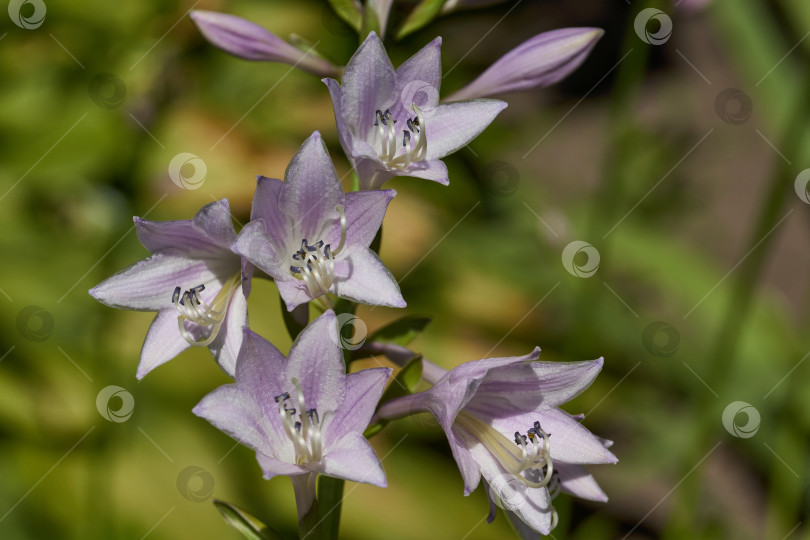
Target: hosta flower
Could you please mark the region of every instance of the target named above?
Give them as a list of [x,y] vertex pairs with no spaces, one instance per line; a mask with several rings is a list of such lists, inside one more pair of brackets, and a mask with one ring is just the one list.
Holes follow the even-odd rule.
[[602,359],[585,362],[538,362],[539,349],[521,357],[486,359],[465,363],[442,375],[429,390],[387,402],[378,411],[379,417],[392,418],[426,410],[435,416],[445,432],[465,483],[465,494],[471,493],[483,478],[493,499],[533,530],[546,534],[553,528],[556,518],[551,499],[559,489],[595,500],[604,500],[604,494],[580,466],[584,464],[615,463],[616,459],[603,442],[582,426],[578,420],[557,408],[587,388],[601,369]]
[[205,38],[215,46],[235,56],[249,60],[285,63],[319,76],[336,76],[340,69],[315,54],[301,50],[278,37],[262,27],[239,17],[222,13],[196,10],[191,13],[191,17]]
[[275,279],[279,291],[289,310],[329,292],[360,303],[398,307],[406,306],[395,280],[369,246],[380,227],[389,202],[395,195],[394,190],[344,193],[320,134],[315,131],[293,157],[287,169],[284,182],[260,176],[254,197],[251,220],[240,233],[234,249]]
[[548,86],[561,80],[580,66],[605,31],[595,28],[566,28],[546,32],[536,35],[510,51],[498,60],[472,82],[448,97],[446,101],[456,101],[495,95]]
[[230,250],[236,237],[227,199],[207,204],[190,220],[157,222],[134,218],[137,233],[141,243],[154,255],[113,276],[89,291],[94,298],[109,306],[124,309],[158,312],[146,336],[137,372],[138,379],[192,346],[207,346],[225,372],[232,376],[242,340],[242,327],[247,324],[247,299],[252,271],[248,264],[244,267],[240,256]]
[[376,189],[394,176],[412,176],[436,181],[443,184],[449,183],[447,170],[441,158],[463,147],[480,134],[507,104],[494,100],[480,100],[438,105],[441,76],[440,52],[441,38],[435,39],[395,70],[378,36],[372,32],[349,61],[342,78],[342,86],[334,79],[325,79],[332,98],[340,142],[359,177],[361,189]]
[[255,451],[266,480],[278,475],[291,476],[295,487],[300,516],[308,511],[315,496],[315,477],[319,474],[386,487],[385,474],[377,457],[363,434],[376,407],[391,370],[387,368],[368,369],[345,375],[335,314],[329,309],[300,333],[286,358],[270,343],[248,329],[244,328],[244,342],[236,367],[236,383],[222,386],[205,396],[192,412]]

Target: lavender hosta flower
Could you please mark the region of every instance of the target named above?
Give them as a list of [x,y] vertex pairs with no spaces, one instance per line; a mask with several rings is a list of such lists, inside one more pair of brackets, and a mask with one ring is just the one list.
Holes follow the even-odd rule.
[[305,142],[292,159],[285,174],[285,182],[259,176],[250,221],[241,232],[233,249],[274,278],[279,291],[289,310],[320,296],[330,293],[360,303],[398,307],[406,306],[395,279],[369,247],[380,227],[389,202],[396,195],[393,190],[344,193],[320,134],[316,131]]
[[247,304],[252,268],[230,249],[236,237],[227,199],[207,204],[190,220],[157,222],[134,218],[137,233],[141,242],[153,255],[116,274],[89,291],[96,300],[115,308],[158,312],[146,336],[137,372],[138,379],[192,346],[208,347],[224,371],[233,377],[236,359],[242,340],[242,326],[247,325]]
[[529,39],[500,58],[475,80],[446,99],[446,101],[458,101],[548,86],[557,82],[567,76],[580,66],[605,31],[595,28],[566,28],[541,33]]
[[315,498],[315,477],[319,474],[386,487],[385,474],[375,453],[363,434],[373,414],[391,371],[387,368],[373,368],[346,375],[343,366],[335,313],[329,309],[300,333],[286,358],[270,343],[248,329],[244,328],[244,344],[239,354],[234,384],[221,386],[202,399],[193,412],[254,451],[266,480],[278,475],[290,476],[296,489],[299,516],[306,514]]
[[340,68],[310,52],[303,51],[283,40],[262,27],[239,17],[227,14],[207,11],[192,11],[191,17],[205,38],[215,46],[235,56],[249,60],[285,63],[319,76],[337,76],[340,72]]
[[603,442],[582,426],[578,420],[558,408],[588,387],[601,369],[602,359],[584,362],[538,362],[539,348],[530,354],[520,357],[486,359],[465,363],[442,375],[429,390],[387,402],[379,408],[378,418],[394,418],[420,411],[428,411],[435,416],[445,432],[465,483],[465,494],[470,494],[483,478],[492,498],[533,530],[547,535],[555,524],[556,516],[551,503],[557,489],[595,500],[605,500],[605,495],[580,465],[584,464],[615,463],[616,459]]
[[346,66],[341,85],[335,79],[324,79],[332,98],[340,142],[358,175],[361,190],[377,189],[393,176],[410,176],[428,179],[447,185],[449,181],[447,170],[441,158],[463,147],[480,134],[507,104],[494,100],[479,100],[448,104],[438,104],[441,75],[440,50],[441,38],[435,39],[395,70],[378,36],[372,31]]

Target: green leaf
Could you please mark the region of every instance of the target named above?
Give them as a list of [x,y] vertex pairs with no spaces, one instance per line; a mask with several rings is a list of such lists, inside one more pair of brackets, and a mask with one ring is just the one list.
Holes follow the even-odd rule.
[[342,500],[345,480],[322,475],[318,479],[318,505],[320,512],[321,530],[324,540],[337,540],[339,529]]
[[330,5],[340,18],[350,25],[354,30],[359,31],[362,24],[362,18],[361,9],[355,1],[351,0],[328,0]]
[[[389,385],[380,400],[381,404],[396,398],[415,393],[421,381],[423,368],[422,355],[417,355],[408,361]],[[382,419],[368,427],[364,433],[365,438],[369,438],[380,432],[387,425],[388,420]]]
[[389,343],[406,346],[416,338],[432,320],[431,318],[409,315],[396,320],[372,333],[367,340],[371,342]]
[[246,538],[253,540],[284,540],[281,535],[264,524],[256,518],[248,513],[232,504],[214,499],[213,503],[222,515],[228,525],[241,533]]
[[422,0],[413,10],[403,24],[396,37],[398,40],[420,29],[425,26],[438,16],[446,0]]
[[296,307],[292,312],[288,311],[282,298],[280,306],[285,326],[289,334],[293,341],[297,338],[298,334],[305,328],[308,322],[309,314],[308,304],[302,304]]

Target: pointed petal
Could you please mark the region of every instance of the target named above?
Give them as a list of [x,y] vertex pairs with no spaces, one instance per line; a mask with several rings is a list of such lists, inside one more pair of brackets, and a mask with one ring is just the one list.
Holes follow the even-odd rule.
[[471,83],[452,95],[446,101],[457,101],[483,97],[515,91],[548,86],[557,82],[575,70],[585,59],[605,31],[595,28],[565,28],[542,33],[531,38],[503,56]]
[[264,221],[266,232],[276,241],[276,245],[283,245],[287,238],[289,226],[289,220],[279,207],[279,199],[283,185],[282,180],[258,176],[256,189],[254,195],[251,213],[251,221],[255,221],[260,219]]
[[326,78],[322,80],[327,86],[332,100],[339,141],[346,155],[351,160],[352,150],[352,137],[343,115],[342,103],[343,95],[342,89],[337,81],[333,79]]
[[285,174],[285,181],[279,197],[279,206],[283,212],[293,220],[292,230],[300,233],[300,237],[314,243],[323,238],[326,228],[339,218],[336,206],[344,204],[344,193],[325,145],[319,133],[315,131],[303,144],[293,157]]
[[192,220],[195,227],[204,231],[208,237],[227,250],[232,244],[236,238],[236,234],[233,225],[228,199],[222,199],[206,205],[197,212]]
[[428,112],[434,109],[438,105],[441,80],[441,45],[442,41],[439,36],[432,41],[403,63],[396,71],[398,100],[391,110],[392,114],[398,121],[402,118],[413,117],[415,114],[411,104],[415,104],[424,112]]
[[427,160],[439,159],[465,146],[482,132],[507,105],[505,102],[494,100],[476,100],[472,101],[438,105],[430,115],[426,115]]
[[308,469],[291,463],[280,461],[270,456],[257,452],[256,457],[259,464],[263,472],[263,479],[269,480],[276,476],[294,476],[307,474],[311,473]]
[[210,290],[232,275],[240,268],[238,256],[232,260],[217,260],[191,259],[182,257],[158,254],[141,261],[114,275],[89,291],[94,298],[104,304],[115,308],[148,311],[156,311],[166,308],[173,308],[172,297],[175,287],[179,286],[183,290],[203,284]]
[[477,463],[470,452],[464,439],[456,430],[451,429],[449,432],[446,432],[452,453],[464,482],[464,494],[469,495],[476,489],[480,482],[481,474]]
[[431,180],[444,185],[449,185],[449,174],[446,166],[441,160],[435,159],[426,161],[419,162],[411,166],[407,172],[407,176],[421,178]]
[[395,100],[395,85],[396,77],[394,69],[378,36],[373,31],[361,45],[349,62],[343,75],[343,97],[341,105],[346,122],[354,128],[354,133],[361,139],[365,140],[372,128],[374,130],[375,111],[379,109],[383,111],[393,105]]
[[608,502],[608,497],[599,486],[593,477],[585,468],[577,465],[560,462],[554,463],[554,468],[559,474],[561,490],[572,495],[583,499],[601,502]]
[[352,481],[366,483],[380,487],[387,487],[385,474],[381,464],[373,449],[366,439],[359,433],[352,433],[343,438],[338,446],[328,451],[322,461],[322,473],[332,477],[341,478]]
[[261,219],[249,222],[240,232],[232,248],[234,252],[244,257],[254,265],[274,278],[289,276],[289,268],[284,268],[284,246],[278,243],[277,239],[267,234],[265,222]]
[[346,246],[336,260],[335,271],[336,276],[332,289],[336,295],[360,303],[393,307],[405,307],[406,303],[402,297],[399,287],[393,276],[374,253],[365,247],[357,246]]
[[346,392],[344,400],[330,420],[325,430],[324,437],[325,441],[337,441],[346,433],[362,433],[368,426],[371,418],[374,413],[387,381],[392,372],[391,368],[372,368],[349,374],[346,379]]
[[[396,194],[394,190],[379,191],[367,191],[351,192],[346,194],[345,203],[345,213],[347,222],[346,245],[352,245],[366,247],[370,245],[380,228],[389,203]],[[334,249],[338,246],[340,238],[340,228],[338,223],[334,225],[325,240]]]
[[303,281],[290,277],[287,279],[276,279],[275,282],[280,295],[288,311],[292,311],[297,307],[308,302],[313,299]]
[[589,386],[601,370],[603,359],[593,361],[575,362],[522,362],[489,370],[469,406],[490,410],[490,415],[506,417],[512,415],[516,411],[529,411],[558,406],[574,398]]
[[210,345],[209,349],[220,366],[231,378],[235,377],[235,370],[237,359],[243,340],[243,328],[248,325],[247,301],[241,289],[235,291],[227,307],[227,313],[218,335]]
[[139,381],[148,373],[157,367],[167,362],[186,350],[191,346],[181,334],[178,325],[178,315],[175,309],[166,309],[159,312],[153,321],[148,331],[142,349],[139,364],[137,370],[136,377]]
[[346,376],[337,331],[337,320],[333,310],[327,310],[300,333],[293,344],[288,358],[285,376],[288,380],[299,379],[307,407],[317,409],[322,416],[328,411],[337,411],[345,396],[346,390]]
[[231,15],[207,11],[192,11],[191,17],[205,38],[215,46],[235,56],[249,60],[280,62],[290,64],[317,75],[324,76],[333,76],[337,71],[329,62],[300,50],[258,25],[244,19]]
[[272,455],[272,449],[268,443],[272,440],[273,433],[268,430],[262,419],[262,410],[250,396],[233,384],[221,386],[208,394],[193,408],[192,412],[196,415],[207,420],[216,427],[241,443],[259,453]]

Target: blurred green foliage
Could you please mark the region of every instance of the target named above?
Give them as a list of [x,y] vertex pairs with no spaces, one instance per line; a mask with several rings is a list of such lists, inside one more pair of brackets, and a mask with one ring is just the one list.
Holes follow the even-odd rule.
[[[540,344],[544,359],[575,360],[606,356],[605,369],[592,387],[566,409],[586,413],[587,428],[614,441],[619,465],[593,469],[612,501],[600,506],[560,496],[558,538],[809,538],[808,446],[810,394],[802,383],[807,377],[807,205],[794,196],[792,179],[810,160],[807,131],[810,6],[801,0],[716,0],[701,13],[658,3],[674,20],[675,35],[662,47],[645,46],[633,33],[632,21],[641,6],[593,0],[573,8],[551,0],[505,4],[446,17],[389,47],[396,65],[435,35],[443,35],[444,88],[456,90],[505,52],[537,32],[563,26],[600,25],[608,31],[583,69],[557,88],[509,96],[510,107],[479,139],[450,159],[450,188],[404,178],[390,183],[399,193],[388,215],[380,254],[401,282],[409,313],[434,319],[412,348],[445,367],[490,355],[524,354]],[[190,7],[230,12],[260,23],[281,36],[298,33],[336,62],[347,62],[358,36],[321,1],[123,2],[46,0],[47,18],[36,30],[0,24],[0,290],[0,538],[236,538],[211,503],[211,496],[236,504],[289,536],[296,530],[292,491],[286,478],[263,481],[252,453],[189,412],[201,397],[227,380],[204,350],[189,351],[138,383],[133,375],[152,314],[115,311],[93,302],[86,289],[146,255],[133,232],[131,216],[184,220],[210,201],[228,196],[238,225],[248,219],[255,174],[280,177],[295,148],[316,128],[324,133],[340,173],[349,170],[337,144],[331,102],[321,81],[286,66],[240,61],[205,44],[186,14]],[[388,490],[348,483],[340,528],[345,539],[504,538],[511,534],[503,516],[488,526],[486,498],[480,489],[468,499],[439,427],[427,416],[395,421],[372,439],[388,473]],[[290,346],[273,284],[257,280],[250,300],[251,326],[284,350]],[[197,190],[181,190],[167,177],[168,162],[179,152],[197,153],[207,165],[206,182]],[[576,238],[598,247],[602,263],[593,278],[576,278],[561,265],[562,248]],[[751,403],[761,414],[760,430],[752,438],[734,438],[720,422],[725,406],[737,400]],[[125,422],[107,422],[96,409],[96,394],[113,384],[134,395],[135,411]],[[722,121],[715,98],[726,87],[740,87],[754,104],[753,117],[739,126]],[[402,314],[395,310],[359,308],[370,332]],[[675,333],[644,335],[653,321],[662,321]],[[397,3],[392,20],[405,21],[413,3]]]

